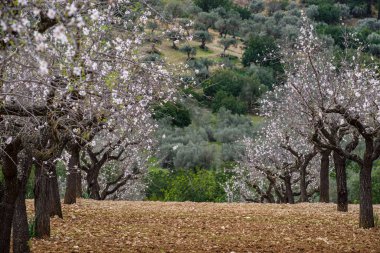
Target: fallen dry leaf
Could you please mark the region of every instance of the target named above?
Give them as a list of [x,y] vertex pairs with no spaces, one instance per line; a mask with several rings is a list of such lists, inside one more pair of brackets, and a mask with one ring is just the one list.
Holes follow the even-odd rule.
[[[64,219],[52,218],[52,234],[50,239],[44,240],[31,239],[31,252],[213,252],[380,252],[380,228],[367,230],[358,228],[358,205],[350,205],[348,213],[337,213],[335,204],[298,204],[294,205],[260,204],[195,203],[189,202],[180,203],[109,201],[98,201],[79,199],[77,205],[63,205]],[[33,208],[33,201],[28,201],[29,213]],[[380,206],[376,206],[374,211],[380,214]]]

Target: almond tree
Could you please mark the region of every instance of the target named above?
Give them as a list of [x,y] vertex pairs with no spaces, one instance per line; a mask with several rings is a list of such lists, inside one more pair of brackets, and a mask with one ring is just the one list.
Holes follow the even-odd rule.
[[[86,173],[87,192],[91,199],[103,200],[116,192],[130,180],[135,179],[138,174],[143,174],[142,170],[144,161],[148,156],[154,145],[151,134],[155,130],[155,126],[149,117],[139,117],[139,123],[134,126],[119,125],[111,130],[106,129],[98,133],[93,140],[86,145],[82,151],[81,162],[79,168]],[[101,171],[105,166],[120,167],[116,180],[103,182],[103,188],[100,182],[100,177]],[[138,169],[134,169],[137,161],[139,164]]]
[[[149,105],[153,101],[169,98],[174,91],[170,74],[161,66],[154,64],[140,63],[138,51],[144,36],[140,28],[147,20],[150,12],[143,9],[132,12],[120,12],[121,9],[132,9],[134,2],[120,1],[107,2],[83,1],[70,2],[54,1],[6,1],[1,3],[0,24],[1,28],[0,55],[0,143],[2,171],[4,175],[5,187],[0,210],[0,252],[9,252],[10,236],[16,201],[22,186],[17,168],[22,152],[26,152],[36,164],[43,164],[51,161],[60,156],[64,148],[77,151],[80,141],[88,139],[92,130],[101,126],[107,129],[112,118],[117,116],[117,112],[123,111],[123,121],[129,124],[138,123],[137,117],[149,117]],[[36,204],[36,217],[41,217],[42,236],[49,234],[47,223],[45,205]],[[38,192],[35,200],[47,201],[46,188],[42,185],[36,185]],[[50,175],[48,166],[40,166],[41,171],[38,175],[42,178]],[[74,159],[67,172],[74,174],[78,159]],[[21,252],[28,251],[26,241]],[[22,173],[27,171],[26,165]]]
[[[294,106],[292,110],[303,116],[305,125],[315,129],[311,137],[313,142],[324,149],[328,149],[334,152],[334,160],[339,160],[336,166],[343,166],[343,159],[349,159],[357,163],[360,168],[360,213],[359,226],[363,228],[370,228],[374,226],[374,222],[372,202],[371,175],[373,162],[380,156],[380,131],[379,92],[380,86],[377,67],[360,63],[360,47],[353,57],[342,57],[342,59],[334,59],[332,55],[315,34],[312,26],[304,17],[304,25],[301,29],[301,34],[292,50],[288,50],[284,58],[288,60],[287,73],[288,80],[285,86],[285,93],[284,98],[287,104]],[[364,151],[361,155],[354,151],[359,141],[363,142],[365,147]]]
[[[248,139],[243,142],[246,147],[246,154],[243,158],[240,167],[248,169],[248,182],[259,192],[265,193],[266,198],[270,198],[269,194],[273,189],[279,202],[294,203],[294,195],[300,195],[300,202],[306,201],[318,190],[318,186],[317,182],[318,176],[319,161],[316,156],[317,152],[312,144],[300,134],[300,130],[293,128],[290,120],[278,114],[273,114],[272,118],[268,119],[268,123],[264,126],[262,131],[258,138],[253,141]],[[262,181],[268,181],[269,185],[267,190],[259,189],[261,185],[265,186]],[[295,192],[294,185],[298,185],[299,193]],[[292,120],[295,118],[288,118]]]

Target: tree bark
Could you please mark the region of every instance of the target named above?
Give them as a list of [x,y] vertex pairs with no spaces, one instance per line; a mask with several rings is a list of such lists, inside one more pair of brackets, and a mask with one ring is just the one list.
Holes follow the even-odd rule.
[[320,202],[329,203],[330,200],[329,195],[329,163],[330,151],[322,151],[321,154],[321,159],[320,178],[320,188],[319,186],[320,194]]
[[285,196],[281,193],[284,193],[280,190],[282,189],[278,187],[279,186],[274,185],[274,190],[275,194],[277,197],[276,201],[274,202],[281,204],[279,203],[284,203],[288,202],[286,200],[286,196]]
[[36,224],[35,230],[37,238],[41,238],[50,237],[50,222],[49,189],[49,181],[46,168],[39,162],[36,166],[35,174],[36,172],[35,196],[35,220]]
[[17,164],[18,158],[17,156],[20,149],[17,144],[10,144],[5,148],[4,153],[2,157],[2,170],[4,178],[4,195],[2,199],[2,203],[0,205],[0,253],[6,253],[10,251],[10,239],[13,219],[16,199],[17,200],[19,188],[19,183],[17,177]]
[[200,48],[204,50],[206,49],[206,42],[207,41],[203,40],[202,39]]
[[80,169],[78,169],[76,176],[76,197],[78,198],[82,197],[82,175]]
[[77,175],[79,170],[80,154],[80,148],[77,146],[75,146],[70,149],[70,158],[68,164],[68,173],[66,181],[66,190],[64,200],[64,204],[72,204],[76,203],[77,189]]
[[1,204],[4,194],[4,186],[2,181],[0,181],[0,204]]
[[57,217],[63,218],[59,192],[58,179],[56,169],[56,163],[54,162],[49,162],[47,165],[51,176],[48,179],[49,188],[49,192],[48,197],[49,195],[49,201],[48,203],[50,212],[49,213],[50,217],[59,216]]
[[29,239],[29,232],[27,215],[25,202],[26,190],[27,183],[31,170],[31,157],[24,155],[20,160],[20,168],[21,174],[19,177],[20,190],[16,201],[12,227],[13,227],[12,231],[13,245],[13,252],[18,253],[25,253],[30,252],[28,241]]
[[304,165],[302,165],[300,169],[300,188],[301,194],[300,201],[303,202],[308,202],[307,188],[306,179],[306,166]]
[[13,226],[12,232],[13,244],[13,252],[16,253],[23,253],[30,252],[29,246],[28,244],[29,236],[29,232],[27,216],[26,210],[25,199],[25,191],[26,190],[22,189],[21,190],[16,201],[15,208],[12,227]]
[[335,152],[333,152],[333,157],[336,175],[337,195],[337,210],[343,212],[347,212],[348,210],[348,192],[347,188],[346,169],[346,158],[342,156]]
[[374,219],[372,199],[372,187],[371,183],[372,180],[371,175],[373,163],[372,159],[373,149],[373,140],[366,140],[366,147],[364,155],[363,164],[360,171],[360,213],[359,215],[360,219],[359,226],[362,228],[370,228],[374,227]]
[[287,198],[288,203],[293,204],[295,203],[293,193],[291,186],[291,176],[289,175],[285,175],[284,179],[285,185],[286,196]]
[[91,199],[99,200],[101,199],[100,194],[100,187],[98,181],[99,170],[95,168],[91,168],[91,170],[89,170],[86,178],[88,187],[88,193]]

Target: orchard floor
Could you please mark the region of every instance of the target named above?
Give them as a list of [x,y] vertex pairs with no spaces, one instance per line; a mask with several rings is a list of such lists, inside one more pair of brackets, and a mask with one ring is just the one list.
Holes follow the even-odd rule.
[[[31,244],[32,252],[237,252],[380,252],[380,228],[365,230],[358,228],[358,205],[351,205],[348,213],[336,213],[334,204],[303,204],[289,205],[267,204],[233,204],[197,203],[187,202],[181,203],[106,201],[96,201],[80,199],[76,205],[63,205],[64,219],[52,218],[52,238],[43,240],[32,239]],[[375,211],[380,217],[380,206],[375,206]],[[32,202],[28,202],[29,212],[32,208]]]

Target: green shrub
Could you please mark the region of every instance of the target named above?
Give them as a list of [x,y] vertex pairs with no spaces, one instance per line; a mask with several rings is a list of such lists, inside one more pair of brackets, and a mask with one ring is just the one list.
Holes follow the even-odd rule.
[[315,20],[319,16],[319,12],[318,7],[317,5],[310,5],[306,10],[306,14],[308,18]]
[[248,111],[248,106],[246,102],[242,101],[228,93],[224,91],[218,91],[216,94],[211,107],[214,113],[215,112],[219,111],[219,109],[223,107],[229,110],[233,113],[240,114],[246,114]]
[[258,14],[253,15],[251,19],[256,23],[264,23],[270,18],[268,17],[263,14],[260,13]]
[[344,27],[339,25],[331,25],[321,24],[316,27],[316,30],[318,34],[331,36],[331,38],[333,38],[335,45],[337,45],[341,48],[343,49],[346,48],[345,41],[346,34],[347,34],[351,31]]
[[367,29],[369,30],[369,34],[368,32],[367,36],[372,32],[378,32],[380,29],[380,20],[378,20],[374,18],[366,18],[358,21],[356,26],[357,28],[357,30]]
[[203,104],[207,103],[205,101],[205,97],[201,94],[195,91],[191,88],[188,88],[183,90],[185,94],[186,94],[192,97],[202,104]]
[[28,226],[29,238],[33,238],[36,237],[36,232],[35,230],[36,226],[36,222],[35,217],[31,217],[28,221]]
[[146,194],[146,198],[149,200],[157,201],[158,200],[164,200],[165,198],[165,192],[167,189],[170,182],[170,177],[169,170],[152,167],[152,168],[149,169],[147,176],[145,179],[146,185],[147,183]]
[[297,2],[295,1],[290,1],[287,7],[286,6],[286,10],[294,10],[298,9],[299,6]]
[[279,25],[283,27],[287,26],[285,25],[299,26],[300,22],[300,18],[296,16],[291,16],[287,15],[285,16],[279,21]]
[[195,171],[183,170],[176,173],[168,188],[165,192],[165,201],[183,201],[206,202],[221,202],[225,201],[225,194],[218,177],[214,171],[210,171],[202,169],[199,169]]
[[244,114],[252,110],[261,94],[267,90],[265,86],[261,84],[260,79],[253,75],[249,76],[244,73],[240,73],[232,70],[220,70],[215,73],[209,79],[202,83],[204,93],[210,100],[209,106],[216,112],[223,107],[229,110],[233,113],[240,114]]
[[352,15],[356,18],[362,18],[367,16],[368,14],[367,4],[360,4],[362,5],[357,5],[353,7],[351,11]]
[[254,65],[252,64],[249,69],[248,72],[249,75],[254,76],[259,78],[261,84],[265,85],[268,89],[272,89],[275,84],[276,84],[276,80],[274,76],[273,69],[267,67],[263,67],[256,65]]
[[318,21],[321,21],[330,24],[335,24],[339,22],[341,15],[341,11],[339,7],[335,5],[329,4],[322,4],[318,6],[318,15],[314,18]]
[[333,5],[338,8],[340,11],[340,15],[343,20],[347,19],[351,17],[350,13],[350,9],[348,5],[339,3],[337,3]]
[[279,61],[278,52],[278,48],[273,37],[267,36],[255,36],[250,38],[247,44],[247,47],[243,54],[242,60],[243,66],[248,66],[252,63],[267,67],[271,67],[278,72],[283,72],[283,68]]
[[261,125],[252,122],[252,118],[246,116],[234,114],[224,108],[220,108],[217,114],[213,114],[208,110],[194,106],[191,111],[192,119],[192,124],[184,128],[178,128],[170,126],[171,125],[160,120],[160,126],[157,132],[157,138],[159,146],[156,155],[161,167],[174,170],[187,168],[192,169],[196,167],[201,167],[207,169],[214,169],[219,170],[223,169],[223,162],[228,161],[232,161],[233,158],[237,158],[241,154],[240,144],[235,141],[245,137],[254,137]]
[[303,2],[307,3],[309,5],[314,5],[329,4],[334,4],[335,2],[335,0],[303,0]]
[[368,46],[368,50],[371,54],[379,57],[380,55],[380,44],[371,44],[369,45]]
[[372,32],[373,31],[369,28],[367,27],[363,27],[360,29],[358,29],[357,33],[356,31],[356,36],[359,40],[365,44],[368,44],[368,40],[367,42],[368,37]]
[[239,13],[240,17],[243,19],[248,19],[252,16],[251,15],[249,8],[234,4],[232,8]]
[[378,33],[371,33],[367,38],[368,43],[373,44],[380,44],[380,34]]
[[226,179],[226,175],[215,171],[202,169],[186,170],[181,170],[174,172],[170,172],[169,170],[156,168],[150,168],[146,179],[147,185],[146,196],[147,200],[159,201],[183,201],[206,202],[221,202],[225,201],[225,194],[222,185]]
[[184,127],[187,126],[191,124],[190,113],[188,109],[183,105],[179,103],[168,102],[160,106],[155,106],[154,109],[153,118],[157,119],[161,119],[166,117],[170,118],[172,126]]
[[264,11],[265,7],[264,2],[263,0],[258,0],[256,1],[252,1],[249,7],[252,12],[255,13],[259,13],[263,11]]
[[186,145],[179,145],[175,156],[173,162],[175,168],[182,168],[189,169],[193,168],[200,167],[208,169],[215,168],[219,167],[219,162],[220,160],[218,154],[218,148],[215,144],[211,144],[207,142],[194,143],[191,139]]
[[216,112],[223,107],[229,110],[233,113],[240,114],[244,114],[250,111],[252,111],[256,104],[257,100],[262,93],[266,91],[266,87],[260,83],[260,80],[254,76],[248,76],[243,73],[239,73],[232,70],[220,70],[202,84],[204,93],[210,100],[209,105],[215,113]]
[[87,191],[83,191],[81,197],[81,198],[86,199],[90,199],[90,195]]
[[212,27],[213,27],[218,18],[218,16],[216,13],[212,12],[211,13],[205,12],[199,12],[195,21],[195,24],[198,24],[198,27],[201,28],[203,27],[203,29],[198,29],[201,30],[207,30]]
[[186,17],[186,14],[184,8],[184,4],[178,1],[170,1],[165,5],[163,15],[164,13],[165,18],[169,19],[173,19],[177,18]]
[[271,15],[276,12],[280,10],[285,10],[289,3],[289,1],[287,0],[271,0],[266,2],[267,12],[268,10],[269,15]]
[[230,0],[193,0],[196,5],[200,7],[203,11],[207,12],[218,7],[225,7],[223,8],[228,9],[230,8],[232,4]]

